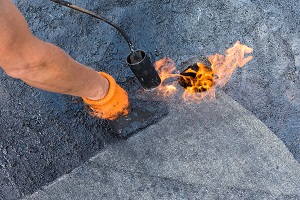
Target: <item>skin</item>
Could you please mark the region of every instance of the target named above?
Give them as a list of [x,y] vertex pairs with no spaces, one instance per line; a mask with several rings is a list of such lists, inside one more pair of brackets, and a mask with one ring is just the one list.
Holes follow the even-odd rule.
[[73,59],[60,48],[52,44],[43,41],[37,38],[31,33],[23,16],[16,6],[9,0],[0,0],[0,65],[5,72],[12,78],[20,79],[29,85],[40,89],[52,92],[88,98],[92,100],[98,100],[103,98],[107,93],[109,87],[109,83],[106,79],[93,69],[77,62]]

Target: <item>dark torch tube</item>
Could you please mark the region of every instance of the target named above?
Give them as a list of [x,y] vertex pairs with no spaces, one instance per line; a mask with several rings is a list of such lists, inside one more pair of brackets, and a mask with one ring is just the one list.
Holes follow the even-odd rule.
[[130,53],[127,57],[127,61],[128,65],[137,78],[144,89],[149,90],[155,88],[160,85],[161,81],[161,80],[157,72],[154,67],[151,63],[150,59],[146,56],[145,52],[141,50],[137,50],[135,51]]
[[131,41],[123,29],[119,26],[113,22],[95,13],[84,8],[82,8],[69,2],[60,0],[49,0],[62,5],[71,8],[84,13],[90,15],[103,21],[107,23],[117,29],[121,34],[124,38],[128,44],[131,51],[127,58],[127,63],[130,68],[137,78],[144,89],[149,90],[154,88],[160,85],[161,81],[161,80],[158,74],[152,65],[150,60],[146,55],[144,51],[140,50],[135,50],[135,49]]

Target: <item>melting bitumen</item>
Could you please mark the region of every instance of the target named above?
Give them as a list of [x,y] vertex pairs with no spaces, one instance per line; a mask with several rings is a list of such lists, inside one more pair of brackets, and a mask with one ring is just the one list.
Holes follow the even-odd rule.
[[131,103],[130,108],[131,106],[130,112],[128,115],[120,117],[113,121],[109,121],[111,128],[114,132],[114,133],[123,138],[127,138],[132,135],[138,132],[152,124],[153,124],[159,121],[162,117],[168,113],[168,109],[165,103],[164,102],[154,101],[150,101],[134,99],[129,100]]
[[130,103],[130,111],[128,115],[120,117],[112,121],[108,121],[108,123],[113,132],[118,136],[122,138],[127,138],[132,135],[136,133],[161,120],[164,116],[168,114],[168,109],[167,102],[154,100],[152,97],[156,95],[155,88],[153,88],[153,92],[146,98],[139,98],[139,94],[143,93],[144,91],[136,77],[132,77],[125,82],[121,84],[124,89],[128,91]]

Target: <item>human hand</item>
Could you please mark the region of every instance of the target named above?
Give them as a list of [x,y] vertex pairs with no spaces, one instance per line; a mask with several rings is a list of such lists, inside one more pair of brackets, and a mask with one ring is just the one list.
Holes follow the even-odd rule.
[[100,74],[108,80],[109,84],[109,88],[108,92],[104,98],[99,100],[91,100],[87,98],[83,97],[82,98],[84,102],[88,105],[91,110],[89,113],[91,116],[96,117],[103,119],[106,119],[113,120],[121,116],[127,115],[129,112],[129,100],[127,92],[117,84],[113,77],[108,74],[103,72],[99,72],[99,75]]

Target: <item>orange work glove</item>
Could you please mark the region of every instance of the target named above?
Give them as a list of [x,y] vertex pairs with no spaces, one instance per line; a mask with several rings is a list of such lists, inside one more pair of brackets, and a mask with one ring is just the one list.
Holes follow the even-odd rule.
[[85,103],[90,107],[91,111],[92,112],[88,113],[94,117],[97,117],[103,119],[115,120],[118,117],[126,115],[129,113],[129,101],[128,96],[126,91],[117,84],[113,77],[108,74],[103,72],[99,72],[99,75],[100,74],[106,78],[109,82],[109,88],[108,92],[105,97],[99,100],[91,100],[87,98],[83,97],[82,98]]

